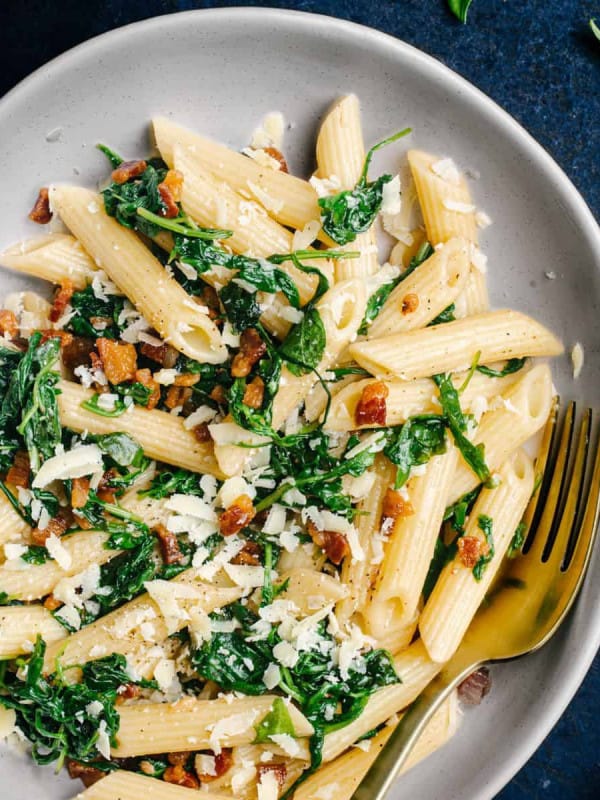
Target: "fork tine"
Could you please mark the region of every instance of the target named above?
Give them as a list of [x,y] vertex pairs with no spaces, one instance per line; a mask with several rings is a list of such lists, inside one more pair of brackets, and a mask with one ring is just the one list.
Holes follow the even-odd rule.
[[546,495],[543,499],[543,511],[535,530],[533,541],[528,550],[527,555],[542,560],[548,539],[553,529],[553,523],[565,480],[568,461],[571,445],[575,414],[575,403],[571,401],[567,409],[554,464],[550,464],[551,470],[551,479]]
[[558,568],[559,564],[566,558],[569,541],[574,530],[578,511],[581,504],[591,423],[591,409],[587,409],[581,422],[575,453],[573,468],[566,491],[566,497],[562,511],[560,515],[560,520],[554,541],[549,539],[544,557],[546,557],[549,565]]
[[589,486],[589,492],[585,504],[582,520],[571,558],[565,569],[571,572],[582,574],[586,563],[591,551],[591,545],[597,528],[600,515],[600,440],[596,448],[593,468]]

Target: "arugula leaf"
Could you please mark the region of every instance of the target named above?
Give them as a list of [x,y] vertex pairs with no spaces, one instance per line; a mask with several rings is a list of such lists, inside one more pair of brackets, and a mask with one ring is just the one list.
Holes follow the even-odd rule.
[[392,180],[392,175],[384,174],[371,183],[367,179],[368,170],[374,153],[384,146],[410,133],[411,129],[407,128],[374,145],[367,154],[361,175],[355,187],[351,190],[346,190],[332,196],[319,198],[318,202],[321,209],[321,219],[323,231],[339,245],[344,245],[355,240],[358,233],[368,230],[373,223],[382,203],[383,186]]
[[419,266],[431,256],[434,251],[429,242],[424,242],[419,248],[406,270],[396,278],[380,286],[369,298],[364,316],[358,331],[359,335],[366,335],[369,326],[378,315],[389,296],[396,286],[404,280]]
[[96,144],[96,148],[105,155],[113,169],[117,168],[120,164],[124,162],[124,159],[118,154],[106,145],[102,143]]
[[524,543],[527,530],[527,525],[522,521],[518,524],[508,549],[507,558],[512,559],[518,556]]
[[82,401],[81,406],[86,409],[100,416],[111,418],[119,417],[123,414],[131,407],[132,403],[127,403],[124,398],[131,397],[133,401],[133,405],[147,406],[149,400],[152,393],[152,389],[139,382],[123,383],[112,386],[112,393],[118,395],[114,402],[114,407],[110,409],[105,408],[99,404],[100,399],[103,395],[100,393],[93,394],[89,399]]
[[452,505],[446,508],[443,518],[444,522],[448,522],[451,527],[457,534],[462,535],[465,527],[466,519],[472,508],[481,490],[480,485],[470,492],[464,495]]
[[187,494],[201,496],[203,493],[200,487],[200,477],[197,473],[193,473],[183,469],[179,469],[175,471],[163,471],[157,474],[153,479],[149,488],[138,493],[140,497],[150,497],[156,499],[161,499],[175,493]]
[[[0,673],[0,705],[15,710],[19,729],[32,744],[32,756],[37,763],[43,765],[57,761],[57,770],[61,767],[64,761],[68,757],[83,763],[92,763],[101,758],[97,747],[100,731],[105,731],[112,746],[116,746],[116,736],[119,726],[119,715],[115,707],[117,694],[115,689],[100,691],[89,687],[85,682],[67,685],[62,682],[60,673],[44,676],[43,667],[46,643],[38,636],[32,653],[25,666],[25,678],[21,679],[17,673],[3,669]],[[99,703],[101,707],[100,713],[92,713],[90,707],[92,703]]]
[[467,421],[461,409],[458,392],[453,385],[449,374],[441,374],[432,377],[438,388],[440,402],[449,427],[455,442],[466,462],[484,484],[490,485],[491,473],[485,461],[483,444],[475,445],[464,434],[467,429]]
[[472,0],[448,0],[449,7],[452,12],[462,23],[466,23],[468,11],[471,4]]
[[[70,303],[75,313],[65,326],[65,330],[79,336],[95,339],[100,338],[118,339],[126,324],[119,324],[118,320],[125,303],[125,297],[118,295],[107,295],[105,299],[97,298],[91,285],[84,289],[73,293]],[[91,320],[96,318],[103,321],[101,326],[95,327]]]
[[45,564],[51,557],[46,547],[45,546],[31,545],[27,547],[26,552],[21,555],[21,559],[27,563],[37,565]]
[[440,574],[446,564],[453,560],[457,550],[456,539],[446,545],[442,537],[438,536],[436,540],[435,547],[423,588],[423,596],[425,601],[427,600],[434,588]]
[[422,415],[409,418],[403,425],[393,429],[392,437],[383,451],[389,460],[398,467],[394,489],[398,489],[405,484],[409,477],[411,468],[428,462],[432,456],[446,452],[446,421],[443,416],[435,415]]
[[256,373],[262,378],[264,385],[264,397],[261,409],[254,409],[244,403],[243,399],[246,387],[246,380],[242,378],[236,378],[231,386],[228,399],[230,412],[235,422],[242,427],[261,435],[273,438],[278,438],[276,433],[271,427],[273,403],[279,387],[281,373],[282,361],[275,352],[270,352],[266,357],[260,360]]
[[500,371],[483,365],[478,365],[476,368],[477,371],[489,377],[503,377],[514,373],[522,369],[526,361],[526,358],[512,358],[507,361],[505,365]]
[[127,671],[126,657],[121,654],[115,653],[108,656],[87,662],[81,666],[83,682],[90,690],[100,693],[111,692],[117,692],[120,687],[129,684],[136,684],[145,688],[159,688],[156,682],[143,679],[139,680],[133,680]]
[[322,359],[326,345],[326,334],[324,326],[317,308],[310,308],[305,311],[303,319],[290,330],[279,350],[279,355],[287,362],[288,368],[292,373],[299,376],[307,373],[317,368]]
[[251,293],[234,282],[230,281],[219,293],[220,300],[223,304],[228,319],[234,332],[241,333],[247,328],[257,326],[262,312],[256,298],[256,292]]
[[428,327],[453,321],[456,319],[454,312],[455,312],[455,305],[453,302],[428,324]]
[[215,266],[230,268],[234,256],[212,241],[189,237],[181,234],[175,234],[173,248],[169,256],[169,261],[177,260],[194,268],[200,275],[211,270]]
[[272,708],[262,720],[255,726],[256,736],[253,744],[260,744],[268,741],[272,741],[271,737],[274,735],[286,734],[295,737],[295,729],[291,717],[284,701],[279,696],[274,700]]
[[476,580],[480,581],[487,566],[491,561],[495,555],[495,551],[493,535],[493,520],[487,515],[480,514],[478,517],[478,528],[484,533],[489,549],[486,555],[482,555],[473,568],[472,572]]
[[119,399],[115,400],[114,406],[111,410],[101,407],[99,404],[99,400],[103,394],[95,393],[88,399],[81,402],[81,407],[100,416],[111,418],[119,417],[127,411],[127,407],[123,401]]
[[161,228],[154,220],[146,221],[138,214],[138,210],[143,209],[158,214],[166,210],[157,186],[164,180],[167,172],[167,167],[151,160],[142,174],[122,184],[112,183],[102,191],[106,213],[117,220],[123,226],[140,232],[151,238],[155,236]]

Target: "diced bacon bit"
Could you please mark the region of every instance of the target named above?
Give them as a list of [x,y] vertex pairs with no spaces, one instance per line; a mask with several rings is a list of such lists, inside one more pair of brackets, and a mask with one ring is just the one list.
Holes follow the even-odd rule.
[[113,467],[104,472],[96,490],[96,493],[99,499],[103,502],[110,503],[114,503],[117,489],[110,485],[110,481],[118,476],[118,471]]
[[87,366],[90,362],[90,355],[94,347],[94,340],[85,337],[73,336],[69,343],[62,343],[62,349],[61,353],[63,362],[68,369],[72,371],[81,366]]
[[280,171],[285,173],[289,173],[287,162],[281,151],[274,147],[267,147],[263,148],[265,153],[275,160],[279,162],[280,166]]
[[6,482],[16,487],[29,488],[30,468],[30,460],[27,451],[17,451],[14,458],[13,463],[6,475]]
[[181,193],[183,182],[183,174],[177,170],[169,170],[166,175],[164,181],[159,184],[157,188],[165,208],[161,210],[160,215],[169,218],[177,217],[179,213],[179,209],[177,204],[181,199]]
[[156,380],[155,381],[150,370],[146,368],[136,370],[135,375],[135,380],[151,390],[146,407],[149,410],[155,408],[160,401],[161,395],[160,386]]
[[492,686],[492,682],[489,669],[486,667],[481,667],[472,673],[463,681],[458,685],[458,695],[460,700],[469,705],[479,705],[483,699],[490,691]]
[[409,293],[402,298],[401,312],[404,315],[415,312],[419,306],[419,296],[415,293]]
[[128,381],[134,381],[137,368],[137,356],[135,348],[133,344],[116,342],[110,339],[104,338],[100,338],[96,340],[96,344],[102,364],[102,367],[108,381],[112,384],[117,384]]
[[53,594],[49,594],[45,599],[43,603],[43,607],[50,611],[54,611],[61,607],[62,602],[57,599]]
[[58,513],[56,517],[52,518],[45,529],[41,530],[37,527],[32,530],[31,537],[33,544],[41,546],[45,545],[47,539],[52,535],[54,535],[60,538],[66,531],[70,523],[70,516],[63,508]]
[[214,766],[215,774],[211,775],[204,773],[198,774],[198,777],[201,783],[207,783],[215,780],[227,773],[233,764],[233,759],[232,750],[229,748],[222,748],[221,752],[217,755],[214,756]]
[[125,700],[137,698],[141,693],[141,687],[135,684],[131,683],[125,683],[118,687],[117,694],[117,703],[121,704],[125,702]]
[[28,216],[30,220],[39,224],[46,224],[50,222],[53,216],[50,208],[49,195],[49,191],[47,187],[42,187],[39,191],[39,193],[34,205]]
[[285,783],[287,775],[287,769],[285,764],[281,763],[269,763],[267,764],[263,764],[257,765],[257,775],[259,784],[264,774],[270,772],[274,773],[281,790]]
[[315,524],[309,521],[307,526],[309,534],[314,543],[324,551],[330,561],[338,566],[344,558],[350,554],[350,548],[347,539],[343,534],[338,532],[318,529]]
[[188,760],[189,760],[194,753],[191,751],[182,751],[178,752],[172,752],[167,754],[167,761],[173,766],[185,765]]
[[200,381],[200,375],[196,373],[184,373],[177,375],[174,379],[174,385],[176,386],[189,387],[193,386]]
[[255,328],[247,328],[242,333],[240,339],[240,349],[234,358],[231,367],[231,373],[233,377],[246,377],[250,372],[252,368],[266,352],[266,345]]
[[165,401],[165,405],[170,409],[173,409],[179,406],[183,406],[192,395],[192,389],[188,387],[184,387],[173,385],[171,385],[168,389]]
[[71,486],[71,505],[73,509],[83,508],[88,501],[90,488],[90,482],[88,478],[82,477],[78,478],[73,478]]
[[486,541],[476,536],[463,536],[458,539],[458,554],[461,562],[467,569],[473,569],[481,557],[485,555],[489,552],[489,546]]
[[258,543],[248,540],[242,548],[231,560],[232,564],[240,565],[259,566],[261,562],[262,548]]
[[209,424],[205,422],[198,425],[193,428],[192,431],[197,441],[201,443],[206,443],[211,441],[211,437],[208,425]]
[[261,408],[264,397],[265,385],[263,379],[257,375],[251,382],[246,385],[242,401],[248,407],[255,409]]
[[145,160],[132,160],[121,163],[111,174],[111,178],[114,183],[121,184],[125,183],[133,178],[137,177],[144,173],[147,167],[147,164]]
[[199,782],[195,776],[190,772],[186,771],[182,765],[178,763],[178,765],[168,767],[163,774],[163,781],[192,789],[199,789]]
[[19,330],[17,319],[14,313],[10,310],[2,309],[0,312],[0,335],[7,336],[12,339],[18,334]]
[[209,397],[214,401],[221,405],[225,403],[227,396],[224,387],[218,383],[210,392]]
[[381,381],[375,381],[366,385],[363,390],[355,411],[355,420],[358,426],[367,425],[385,425],[387,412],[386,405],[386,400],[389,394],[389,390],[385,383]]
[[414,514],[414,508],[410,502],[403,498],[401,492],[388,488],[384,497],[382,508],[382,522],[387,519],[395,520],[400,517],[405,517]]
[[255,510],[250,497],[246,494],[242,494],[234,500],[233,504],[220,515],[219,523],[220,531],[223,536],[229,536],[237,533],[251,522],[255,515]]
[[59,290],[57,290],[49,316],[50,321],[56,323],[63,314],[72,297],[74,290],[74,286],[71,280],[66,278],[61,281]]
[[62,330],[47,329],[38,331],[41,335],[40,344],[43,344],[49,340],[55,338],[60,339],[61,353],[63,348],[71,345],[73,340],[73,335],[69,332]]
[[208,314],[209,318],[214,320],[221,317],[219,300],[218,295],[214,287],[209,286],[205,286],[202,291],[197,297],[201,304],[208,308]]
[[162,524],[159,524],[153,529],[159,541],[162,558],[165,564],[179,563],[183,560],[184,556],[179,547],[179,543],[176,534],[170,531]]
[[83,764],[74,760],[67,758],[66,763],[67,770],[70,778],[75,779],[79,778],[85,787],[89,787],[107,775],[105,772],[89,765]]
[[166,368],[172,368],[175,364],[179,355],[177,350],[170,345],[164,343],[158,347],[145,342],[141,344],[140,349],[141,354],[161,365]]

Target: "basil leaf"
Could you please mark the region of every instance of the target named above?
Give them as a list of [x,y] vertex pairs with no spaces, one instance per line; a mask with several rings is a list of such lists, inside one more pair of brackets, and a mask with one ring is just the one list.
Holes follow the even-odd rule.
[[279,355],[286,361],[291,372],[296,375],[303,375],[317,368],[323,357],[326,345],[326,334],[324,326],[318,311],[314,307],[305,311],[302,321],[293,326],[279,349]]
[[462,23],[466,23],[468,11],[471,4],[472,0],[448,0],[449,7],[452,12]]
[[489,548],[487,554],[481,556],[473,568],[472,572],[476,580],[480,581],[487,566],[491,561],[495,554],[495,550],[493,536],[493,521],[488,515],[478,515],[478,527],[484,534]]

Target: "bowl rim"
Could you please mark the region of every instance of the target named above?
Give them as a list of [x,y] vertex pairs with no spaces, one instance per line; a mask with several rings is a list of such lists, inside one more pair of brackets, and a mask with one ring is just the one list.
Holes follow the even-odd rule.
[[[169,13],[133,22],[95,36],[69,49],[42,65],[23,79],[0,98],[0,117],[10,113],[11,104],[20,104],[30,90],[36,90],[39,83],[109,45],[118,45],[133,34],[168,26],[172,31],[197,20],[225,25],[260,19],[262,26],[285,27],[293,20],[294,27],[303,26],[308,33],[317,33],[347,41],[358,38],[372,42],[375,56],[384,51],[391,56],[410,57],[417,70],[430,79],[436,79],[448,86],[453,96],[460,95],[469,102],[492,124],[498,126],[507,137],[517,140],[529,156],[534,167],[547,175],[555,185],[580,232],[586,237],[591,251],[600,254],[600,230],[593,213],[574,184],[545,148],[513,117],[492,99],[468,80],[434,57],[396,37],[365,25],[327,15],[288,9],[240,6],[189,10]],[[595,612],[587,616],[586,635],[582,635],[576,659],[566,675],[560,691],[550,695],[543,714],[538,717],[527,738],[527,744],[498,766],[491,780],[482,790],[480,797],[493,798],[514,776],[531,757],[554,727],[581,685],[600,646],[600,603]],[[596,260],[600,270],[600,255]]]

